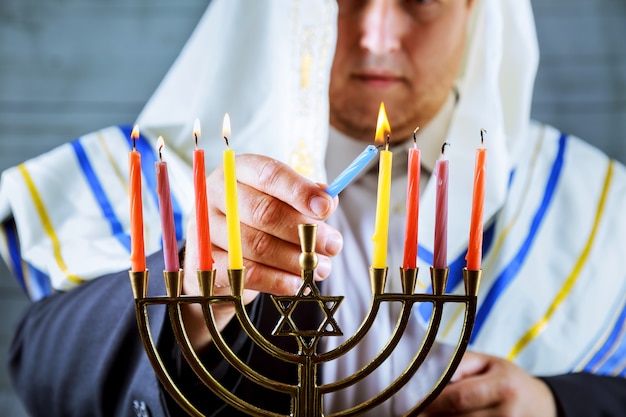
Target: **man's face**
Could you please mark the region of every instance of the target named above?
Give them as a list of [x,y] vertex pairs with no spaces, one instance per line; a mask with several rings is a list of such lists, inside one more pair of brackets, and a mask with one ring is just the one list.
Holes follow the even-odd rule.
[[367,141],[373,141],[379,103],[384,101],[392,130],[392,140],[406,139],[417,126],[423,126],[436,114],[450,93],[463,56],[467,23],[473,0],[338,0],[338,35],[336,51],[331,73],[330,92],[330,122],[337,129],[353,137]]

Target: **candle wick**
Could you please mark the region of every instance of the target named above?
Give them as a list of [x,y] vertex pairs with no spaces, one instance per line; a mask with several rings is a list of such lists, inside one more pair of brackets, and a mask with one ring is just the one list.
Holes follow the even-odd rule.
[[385,150],[389,150],[390,139],[390,135],[387,135],[386,140],[385,146]]
[[413,134],[414,146],[416,146],[417,139],[416,136],[417,132],[420,128],[419,126],[414,129]]
[[136,151],[136,138],[133,137],[132,139],[133,147],[133,151]]
[[229,147],[229,140],[227,136],[223,136],[224,139],[226,143],[226,146]]
[[445,150],[446,146],[451,146],[451,144],[447,142],[445,142],[442,144],[441,151],[441,155],[444,155],[445,154]]
[[198,135],[195,131],[194,133],[195,145],[196,151],[198,148]]
[[487,132],[486,129],[482,128],[481,128],[480,132],[481,138],[481,146],[484,146],[484,134],[488,133]]

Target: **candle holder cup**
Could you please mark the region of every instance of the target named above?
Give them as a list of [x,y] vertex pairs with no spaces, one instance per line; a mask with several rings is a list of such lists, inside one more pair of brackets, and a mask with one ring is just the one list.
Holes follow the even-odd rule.
[[[401,270],[402,293],[389,293],[384,291],[388,268],[370,268],[372,298],[369,312],[355,333],[334,349],[323,353],[317,353],[318,343],[322,338],[343,335],[333,316],[343,300],[343,296],[322,296],[314,281],[314,271],[317,265],[317,256],[314,251],[316,236],[316,225],[298,225],[302,251],[300,258],[302,284],[296,296],[270,296],[280,316],[271,336],[293,337],[297,344],[297,353],[285,351],[271,343],[254,325],[243,303],[243,290],[245,269],[229,270],[231,295],[213,295],[215,271],[197,271],[201,292],[199,296],[180,295],[181,272],[166,272],[167,296],[147,297],[148,271],[130,273],[139,331],[147,355],[159,379],[166,390],[190,416],[204,416],[179,389],[160,356],[150,330],[148,306],[161,305],[166,307],[175,337],[184,357],[199,379],[214,393],[231,406],[251,416],[300,416],[307,417],[360,415],[387,401],[414,377],[433,345],[441,322],[444,304],[455,303],[465,305],[465,315],[458,343],[446,367],[433,387],[405,416],[417,416],[441,391],[450,380],[468,345],[474,323],[481,272],[464,269],[465,295],[445,294],[448,269],[431,269],[433,294],[415,293],[417,269]],[[201,304],[207,327],[217,350],[236,370],[262,387],[290,395],[290,414],[281,414],[263,409],[240,398],[224,387],[203,364],[192,347],[184,326],[181,307],[186,304]],[[396,347],[408,324],[415,303],[431,303],[433,308],[424,339],[406,368],[390,385],[372,398],[351,408],[329,414],[324,413],[324,396],[355,384],[368,376],[388,358]],[[292,384],[272,380],[253,369],[234,353],[218,331],[211,306],[217,303],[230,303],[234,306],[237,318],[249,338],[266,352],[286,363],[296,364],[298,370],[298,381]],[[318,380],[320,366],[340,358],[361,342],[371,328],[381,304],[388,302],[399,303],[401,307],[397,323],[389,341],[373,360],[354,374],[341,380],[324,384]],[[299,329],[292,316],[294,309],[303,302],[319,304],[325,317],[318,329]]]

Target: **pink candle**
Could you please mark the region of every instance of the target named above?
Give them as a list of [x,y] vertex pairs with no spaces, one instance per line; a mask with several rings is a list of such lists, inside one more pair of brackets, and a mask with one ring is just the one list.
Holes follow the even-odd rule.
[[165,271],[173,272],[180,270],[176,235],[168,175],[167,167],[167,163],[162,160],[162,150],[164,146],[164,140],[159,136],[157,144],[159,152],[159,161],[155,162],[157,192],[161,219],[163,247],[165,267]]
[[447,228],[448,206],[448,160],[444,159],[444,152],[446,143],[442,147],[442,156],[437,160],[435,168],[436,184],[436,214],[435,223],[434,246],[434,253],[433,268],[443,269],[447,267]]
[[131,263],[131,270],[134,272],[143,272],[146,268],[146,263],[144,243],[143,218],[142,206],[141,155],[136,149],[135,142],[139,137],[139,131],[138,126],[134,126],[130,136],[133,141],[133,148],[129,153],[129,164],[130,168],[129,183],[130,209],[130,225],[131,247],[130,259]]
[[418,242],[418,225],[420,189],[420,151],[416,148],[415,135],[413,148],[409,149],[408,160],[407,206],[403,266],[403,270],[416,268],[417,264]]
[[482,137],[483,131],[481,131],[481,148],[477,149],[476,154],[473,195],[472,200],[472,208],[468,249],[466,257],[467,265],[467,270],[479,270],[481,267],[483,230],[483,213],[485,189],[485,178],[486,150],[483,146],[483,142]]
[[198,264],[197,269],[205,271],[209,271],[213,269],[213,260],[211,246],[206,185],[206,175],[205,168],[204,151],[197,148],[200,134],[200,128],[199,121],[196,119],[193,132],[196,143],[196,149],[193,154],[193,165],[194,183],[196,216],[196,225],[198,248]]

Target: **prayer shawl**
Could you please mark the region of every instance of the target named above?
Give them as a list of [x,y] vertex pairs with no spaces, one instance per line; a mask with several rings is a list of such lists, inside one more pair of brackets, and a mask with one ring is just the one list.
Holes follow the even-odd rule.
[[[525,0],[477,0],[463,69],[457,81],[459,98],[446,139],[454,144],[446,152],[450,161],[449,292],[462,292],[461,270],[467,248],[476,133],[483,127],[489,132],[483,273],[476,326],[471,341],[472,349],[507,357],[535,375],[584,370],[622,377],[626,372],[626,281],[619,265],[626,248],[626,173],[623,167],[577,139],[549,128],[529,124],[529,109],[538,51],[529,1]],[[335,38],[336,3],[328,0],[290,2],[214,0],[168,75],[138,118],[144,136],[137,143],[142,159],[146,253],[153,253],[161,248],[161,232],[155,192],[155,137],[164,134],[178,238],[183,240],[186,223],[194,204],[190,163],[194,145],[190,130],[196,116],[201,120],[204,134],[200,143],[206,151],[209,171],[221,163],[221,119],[229,111],[233,125],[231,147],[238,153],[261,153],[283,160],[314,179],[325,180],[323,164],[328,134],[328,80]],[[129,268],[129,216],[128,177],[129,125],[94,132],[4,172],[0,184],[0,216],[3,226],[5,260],[33,299],[39,299],[57,290],[66,290],[107,273]],[[434,181],[422,193],[420,213],[420,281],[426,291],[432,254],[434,222]],[[359,295],[368,284],[353,285],[341,274],[354,264],[366,268],[366,263],[345,253],[334,260],[332,293],[344,284],[346,291]],[[454,309],[447,311],[441,329],[440,346],[455,345],[462,314]],[[430,314],[426,305],[418,307],[412,327],[417,335]],[[350,395],[369,397],[388,381],[383,378],[367,389]],[[360,313],[367,307],[346,302],[339,308]],[[405,402],[415,401],[416,394],[408,393]],[[369,295],[362,293],[361,302],[367,305]],[[371,242],[363,242],[364,254]]]

